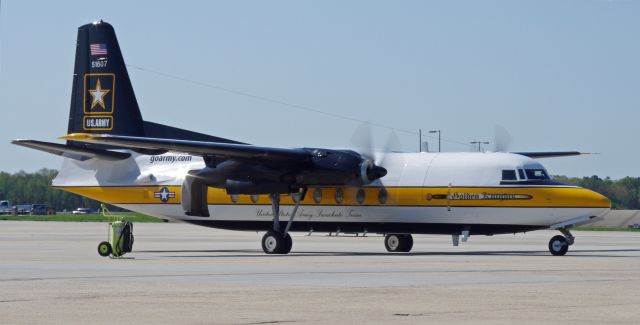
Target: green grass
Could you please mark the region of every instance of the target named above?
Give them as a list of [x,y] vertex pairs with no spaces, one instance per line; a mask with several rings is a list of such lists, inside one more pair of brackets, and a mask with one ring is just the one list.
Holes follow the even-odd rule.
[[107,222],[117,220],[122,217],[131,222],[164,222],[162,219],[137,213],[120,213],[108,217],[101,214],[84,214],[86,215],[75,214],[37,215],[33,216],[29,215],[19,216],[0,216],[0,220],[29,221],[50,221],[73,222]]
[[630,232],[640,232],[640,229],[637,229],[625,227],[607,227],[587,226],[579,226],[581,227],[572,228],[578,231],[611,231]]

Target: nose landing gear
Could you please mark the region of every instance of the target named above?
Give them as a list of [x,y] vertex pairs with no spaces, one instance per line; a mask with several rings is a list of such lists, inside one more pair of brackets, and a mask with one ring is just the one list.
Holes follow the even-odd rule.
[[568,228],[561,228],[557,229],[565,236],[560,235],[556,235],[550,239],[548,247],[551,254],[555,256],[563,256],[568,252],[569,246],[573,245],[575,238],[570,232]]
[[549,243],[549,250],[552,255],[557,256],[562,256],[566,254],[568,250],[569,246],[567,239],[563,236],[559,235],[555,235],[557,236],[552,237]]

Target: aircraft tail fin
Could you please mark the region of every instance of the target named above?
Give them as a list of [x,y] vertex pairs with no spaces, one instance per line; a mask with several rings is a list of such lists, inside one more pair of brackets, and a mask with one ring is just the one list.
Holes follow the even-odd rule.
[[[228,143],[242,143],[236,141],[168,126],[143,120],[120,48],[113,27],[108,23],[101,20],[78,27],[78,31],[71,104],[67,134],[78,133],[93,133],[143,137],[159,137]],[[73,146],[98,149],[113,148],[107,146],[83,143],[70,140],[66,143]]]
[[[144,136],[144,124],[121,51],[113,27],[104,21],[98,21],[79,27],[78,32],[71,103],[68,128],[68,133],[90,133],[113,134],[135,136]],[[73,145],[82,146],[79,142]]]
[[[157,138],[243,144],[240,142],[143,120],[119,45],[113,28],[110,24],[101,20],[78,27],[75,63],[67,134],[80,133],[107,134],[123,136]],[[91,159],[112,160],[122,160],[128,158],[131,154],[112,151],[108,149],[126,149],[121,147],[68,140],[65,145],[33,140],[13,140],[14,144],[82,161]],[[157,151],[133,150],[144,154],[156,154]]]

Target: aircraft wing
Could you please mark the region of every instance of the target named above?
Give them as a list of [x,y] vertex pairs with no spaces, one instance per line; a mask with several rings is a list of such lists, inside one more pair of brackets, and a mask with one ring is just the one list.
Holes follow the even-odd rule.
[[130,154],[120,152],[97,149],[83,148],[62,144],[53,143],[34,140],[26,140],[18,139],[12,141],[10,143],[22,146],[54,154],[65,157],[83,161],[93,158],[95,158],[112,161],[122,160],[130,157]]
[[593,154],[591,153],[585,153],[577,151],[560,151],[558,152],[512,152],[513,154],[517,154],[525,156],[536,159],[539,158],[547,158],[562,157],[573,156],[584,155]]
[[311,157],[311,153],[303,149],[293,149],[256,146],[244,144],[170,139],[112,135],[104,134],[96,134],[76,133],[61,137],[64,139],[81,142],[100,144],[127,148],[132,149],[172,151],[202,156],[213,156],[231,159],[250,159],[262,161],[292,163],[303,162],[307,160]]

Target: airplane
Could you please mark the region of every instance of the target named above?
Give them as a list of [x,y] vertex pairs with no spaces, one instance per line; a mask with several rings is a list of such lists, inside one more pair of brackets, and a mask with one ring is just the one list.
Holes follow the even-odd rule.
[[575,240],[569,229],[595,221],[611,208],[611,202],[604,196],[593,191],[555,181],[537,159],[578,155],[578,151],[556,152],[437,152],[396,153],[349,149],[314,148],[287,148],[258,146],[143,120],[113,27],[102,20],[79,26],[68,128],[64,144],[32,140],[15,140],[11,143],[63,156],[63,166],[52,183],[52,187],[140,213],[202,226],[234,230],[265,232],[261,244],[266,254],[288,254],[292,248],[291,232],[342,234],[382,234],[387,252],[409,252],[413,248],[413,234],[437,234],[450,235],[455,246],[473,235],[489,235],[526,232],[543,229],[554,229],[561,232],[549,240],[548,249],[552,255],[565,255]]

